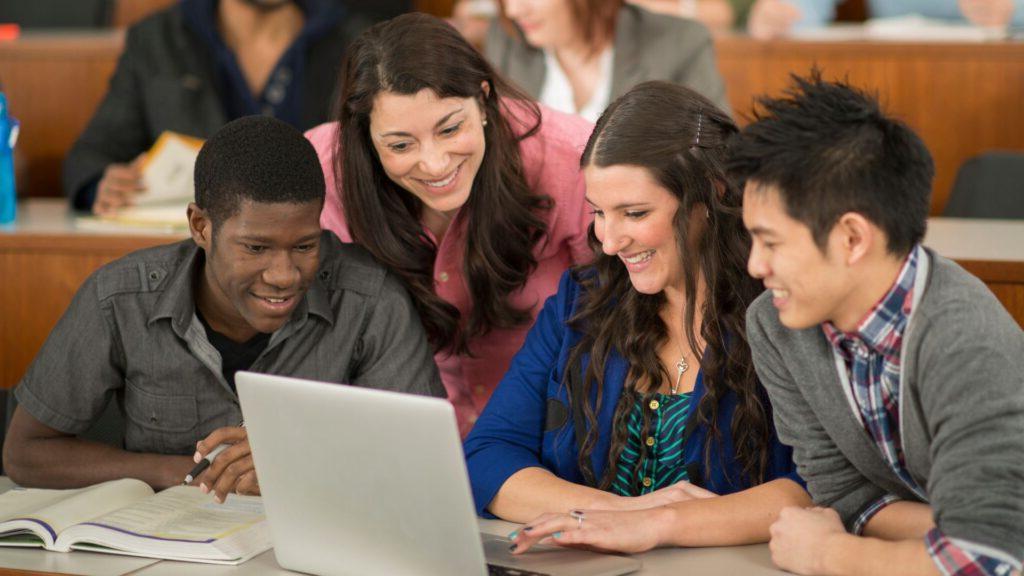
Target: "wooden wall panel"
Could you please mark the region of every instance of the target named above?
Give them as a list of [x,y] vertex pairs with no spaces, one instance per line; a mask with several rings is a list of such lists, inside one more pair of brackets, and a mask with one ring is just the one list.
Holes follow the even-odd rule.
[[987,283],[987,285],[1000,302],[1002,303],[1021,327],[1024,328],[1024,285],[1020,284],[1006,283]]
[[21,134],[15,151],[19,166],[18,183],[19,196],[61,196],[61,164],[66,153],[85,126],[105,93],[123,42],[123,35],[120,31],[82,34],[27,34],[14,42],[0,43],[0,78],[8,98],[11,114],[21,121]]
[[64,312],[81,283],[97,268],[135,249],[168,242],[167,238],[98,237],[66,236],[44,237],[27,235],[0,237],[0,316],[3,320],[0,324],[0,388],[9,388],[17,384],[51,330]]
[[1024,52],[1024,43],[951,43],[947,44],[789,41],[757,42],[741,36],[723,36],[716,41],[719,64],[733,109],[743,124],[749,117],[754,96],[762,94],[778,95],[790,82],[789,73],[805,74],[816,64],[828,79],[848,78],[851,83],[878,93],[887,110],[905,121],[921,135],[935,158],[936,170],[932,214],[939,215],[945,205],[959,165],[972,156],[990,149],[1024,149]]
[[451,15],[456,0],[415,0],[413,4],[416,11],[424,12],[441,17],[447,17]]

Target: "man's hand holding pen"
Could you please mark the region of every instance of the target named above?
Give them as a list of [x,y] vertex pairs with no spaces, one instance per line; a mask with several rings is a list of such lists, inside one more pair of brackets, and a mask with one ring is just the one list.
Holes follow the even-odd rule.
[[217,500],[222,503],[227,495],[233,492],[246,495],[259,495],[260,491],[245,427],[221,427],[197,443],[197,450],[193,458],[198,465],[205,458],[210,460],[208,467],[195,475],[200,483],[200,487],[204,492],[213,491]]

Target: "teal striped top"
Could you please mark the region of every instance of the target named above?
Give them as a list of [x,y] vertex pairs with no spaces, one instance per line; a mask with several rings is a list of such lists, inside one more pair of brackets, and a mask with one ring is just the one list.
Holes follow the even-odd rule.
[[[648,398],[639,398],[633,407],[627,425],[627,442],[618,460],[615,477],[610,488],[612,492],[624,496],[636,496],[648,493],[688,478],[684,460],[683,433],[690,410],[692,392],[673,395],[656,393]],[[648,420],[647,434],[642,434],[645,416]]]

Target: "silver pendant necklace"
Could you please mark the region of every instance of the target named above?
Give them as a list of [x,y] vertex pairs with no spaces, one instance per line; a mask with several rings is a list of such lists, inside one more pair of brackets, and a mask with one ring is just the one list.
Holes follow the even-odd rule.
[[682,348],[680,346],[680,352],[681,356],[676,364],[677,376],[674,384],[670,389],[673,395],[677,394],[684,373],[689,369],[689,365],[687,362],[686,355],[682,352]]

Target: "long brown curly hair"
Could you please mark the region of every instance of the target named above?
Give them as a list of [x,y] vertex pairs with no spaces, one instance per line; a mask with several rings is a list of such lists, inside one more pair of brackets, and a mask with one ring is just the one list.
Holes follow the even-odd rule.
[[[500,78],[485,59],[446,22],[426,14],[406,14],[369,28],[350,45],[341,77],[340,94],[335,114],[342,127],[334,155],[334,168],[351,237],[399,276],[409,290],[433,348],[459,354],[472,352],[466,342],[495,328],[511,328],[531,321],[530,311],[512,306],[507,297],[523,286],[537,265],[533,247],[546,236],[547,226],[542,214],[551,207],[550,197],[533,193],[526,182],[519,152],[519,141],[535,134],[540,124],[540,110],[534,102]],[[433,273],[438,247],[421,226],[422,202],[386,176],[370,138],[369,127],[375,96],[382,91],[411,96],[427,88],[439,97],[477,98],[489,123],[485,129],[486,150],[467,201],[457,217],[466,223],[463,269],[473,307],[468,318],[461,318],[458,309],[435,293]],[[514,113],[506,104],[511,101],[518,103]],[[515,131],[509,122],[523,123]]]
[[[696,408],[696,420],[709,428],[704,449],[706,470],[710,469],[711,443],[721,440],[720,426],[730,426],[736,455],[744,477],[737,480],[747,486],[763,483],[767,468],[771,430],[763,392],[756,377],[746,336],[744,312],[764,287],[745,273],[750,241],[741,219],[741,192],[725,173],[727,139],[738,131],[733,121],[706,98],[687,88],[664,82],[645,82],[615,101],[600,117],[583,153],[580,165],[603,167],[621,165],[641,166],[678,199],[679,207],[674,219],[676,239],[683,257],[686,300],[683,331],[692,350],[698,350],[695,323],[698,279],[703,276],[706,292],[699,332],[705,346],[702,363],[706,392]],[[564,379],[574,410],[581,409],[588,429],[580,443],[579,466],[587,483],[607,490],[628,437],[627,425],[631,409],[640,398],[647,404],[659,386],[637,387],[639,382],[660,383],[670,376],[656,353],[670,334],[660,314],[667,302],[664,293],[649,295],[634,290],[621,259],[602,253],[592,224],[588,233],[596,257],[592,264],[574,269],[574,276],[581,285],[581,302],[568,324],[583,335],[571,352]],[[615,409],[607,472],[598,481],[589,462],[598,434],[596,417],[603,399],[605,364],[614,352],[624,357],[630,367],[624,391]],[[689,214],[707,208],[707,225],[695,248],[687,245]],[[719,404],[728,393],[736,394],[738,402],[731,422],[719,422]],[[646,446],[642,446],[637,468],[646,458]],[[583,354],[590,354],[589,362],[582,368]],[[596,394],[596,406],[585,400]],[[648,435],[646,420],[641,437]]]

